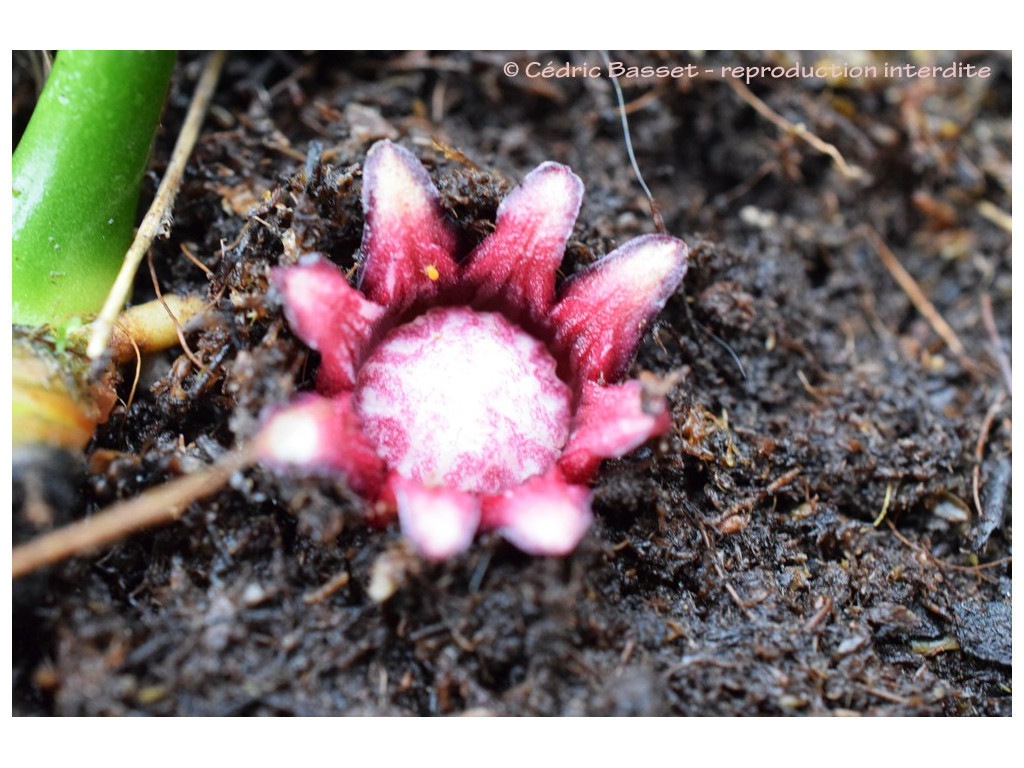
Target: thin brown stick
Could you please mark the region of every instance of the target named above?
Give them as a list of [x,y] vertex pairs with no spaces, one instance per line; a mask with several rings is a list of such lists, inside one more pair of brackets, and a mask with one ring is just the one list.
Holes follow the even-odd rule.
[[748,606],[742,599],[732,584],[729,580],[725,580],[724,583],[726,591],[734,602],[742,611],[750,622],[752,623],[756,622],[756,619],[750,610]]
[[741,597],[731,582],[717,558],[712,557],[711,561],[727,593],[733,601],[740,609],[751,623],[756,622],[756,618],[750,610],[749,606]]
[[125,412],[129,411],[134,400],[141,374],[142,360],[141,352],[138,345],[132,337],[128,334],[128,338],[134,350],[136,358],[135,372],[132,385],[127,402],[125,404]]
[[931,326],[936,333],[956,355],[962,359],[967,358],[964,346],[953,329],[948,324],[925,294],[913,276],[905,269],[874,228],[865,224],[862,229],[873,244],[877,253],[892,276],[916,308]]
[[789,471],[779,477],[765,488],[757,492],[743,500],[733,505],[718,517],[708,521],[718,530],[722,533],[722,525],[735,516],[753,509],[755,505],[763,501],[767,496],[775,494],[787,486],[801,474],[801,469],[797,468]]
[[984,456],[984,451],[994,419],[1002,405],[1005,395],[1001,395],[989,408],[986,414],[980,431],[975,450],[976,462],[973,472],[973,498],[979,521],[985,519],[984,509],[981,503],[980,494],[981,480],[980,482],[981,467]]
[[230,250],[232,250],[239,245],[252,223],[252,219],[248,219],[242,227],[236,239],[231,244],[225,244],[223,240],[221,240],[221,244],[220,253],[222,257]]
[[172,481],[148,490],[135,498],[118,503],[90,517],[45,534],[15,548],[12,553],[12,572],[15,579],[42,568],[120,540],[135,532],[171,523],[180,518],[189,504],[213,493],[222,487],[234,473],[250,465],[255,458],[252,451],[242,450],[231,454],[202,472],[183,476]]
[[833,600],[827,593],[822,600],[822,604],[819,609],[804,626],[804,632],[810,632],[816,629],[832,611],[834,604]]
[[214,275],[211,269],[201,262],[188,248],[183,242],[179,247],[182,252],[188,259],[205,273],[208,279],[212,279]]
[[910,540],[899,532],[891,519],[884,520],[896,538],[905,545],[921,554],[929,561],[941,569],[948,569],[956,571],[978,573],[984,570],[989,569],[1012,562],[1012,555],[1001,558],[997,560],[972,566],[964,566],[948,563],[934,556],[923,546]]
[[729,78],[728,82],[743,100],[760,114],[782,130],[799,138],[819,152],[831,157],[837,168],[844,177],[851,180],[857,180],[865,177],[865,172],[857,166],[848,164],[835,146],[824,141],[808,130],[805,125],[792,123],[780,115],[759,98],[741,81]]
[[806,392],[816,399],[818,402],[827,403],[827,397],[817,388],[810,383],[805,373],[799,368],[796,373],[796,374]]
[[337,574],[320,587],[303,597],[304,604],[308,605],[312,605],[323,601],[335,592],[348,584],[350,580],[350,575],[348,571],[343,570]]
[[154,198],[123,261],[121,269],[96,320],[87,350],[89,357],[95,359],[105,351],[116,317],[128,299],[136,273],[143,257],[170,215],[183,175],[186,164],[194,146],[217,84],[226,53],[219,51],[211,55],[203,71],[165,173]]
[[205,369],[205,366],[199,358],[193,353],[188,344],[183,331],[182,327],[177,318],[163,297],[153,262],[151,253],[147,253],[147,263],[154,289],[158,300],[166,312],[173,326],[180,345],[184,353],[188,358],[200,371]]
[[659,84],[646,92],[637,98],[627,103],[622,107],[625,114],[630,115],[645,108],[647,105],[656,101],[663,95],[665,88]]
[[995,320],[991,298],[988,293],[982,293],[980,299],[983,322],[992,342],[993,352],[999,366],[1007,393],[1012,395],[1012,369],[1004,348]]

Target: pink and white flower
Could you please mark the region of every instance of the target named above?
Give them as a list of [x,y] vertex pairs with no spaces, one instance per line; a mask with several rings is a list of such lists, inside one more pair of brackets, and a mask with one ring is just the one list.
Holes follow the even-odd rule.
[[408,150],[384,140],[372,147],[365,162],[362,198],[365,222],[356,289],[336,265],[315,252],[273,273],[273,282],[283,296],[286,316],[296,334],[321,355],[314,393],[303,394],[268,418],[257,442],[263,462],[345,474],[349,485],[371,503],[376,522],[398,518],[404,533],[426,557],[442,559],[467,547],[479,529],[495,530],[526,553],[560,555],[574,549],[592,522],[589,483],[603,459],[623,456],[649,439],[667,432],[671,421],[665,399],[645,393],[637,380],[623,381],[647,326],[685,277],[688,250],[682,241],[662,234],[637,237],[556,287],[556,275],[583,198],[583,185],[567,166],[547,162],[534,169],[499,206],[495,230],[460,264],[456,258],[456,235],[425,168]]

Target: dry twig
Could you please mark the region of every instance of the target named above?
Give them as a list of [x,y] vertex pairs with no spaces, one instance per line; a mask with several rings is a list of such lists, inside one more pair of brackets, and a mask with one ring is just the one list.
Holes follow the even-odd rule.
[[945,320],[925,294],[913,276],[905,269],[874,228],[869,225],[863,225],[862,230],[871,241],[887,269],[913,304],[940,338],[944,341],[951,351],[963,361],[968,360],[964,346],[953,329]]
[[129,412],[134,399],[141,374],[142,364],[142,355],[138,345],[134,339],[129,334],[128,338],[132,345],[136,360],[134,377],[128,398],[125,404],[125,411]]
[[845,178],[852,180],[863,179],[866,175],[863,169],[857,166],[848,164],[837,148],[833,145],[824,141],[808,130],[805,125],[792,123],[780,115],[759,98],[741,81],[729,78],[728,82],[743,100],[760,114],[786,133],[796,136],[821,153],[831,157],[836,167]]
[[147,254],[147,263],[157,299],[166,312],[168,317],[173,325],[178,341],[188,359],[201,371],[205,369],[205,365],[201,361],[190,348],[185,337],[182,327],[178,319],[165,299],[159,284],[152,258],[152,253]]
[[225,58],[225,52],[219,51],[211,55],[201,76],[166,170],[152,204],[147,212],[125,257],[120,271],[95,322],[87,351],[88,356],[96,360],[105,350],[117,316],[129,297],[135,275],[143,257],[160,231],[174,204],[188,158],[191,154],[214,92]]
[[253,452],[243,450],[231,454],[202,472],[185,476],[148,490],[136,497],[116,504],[94,515],[43,535],[15,548],[12,553],[12,572],[15,579],[73,556],[84,554],[104,545],[118,541],[135,532],[170,523],[180,518],[189,504],[213,493],[222,487],[234,473],[250,465],[254,459]]
[[980,489],[981,485],[980,478],[981,468],[984,457],[984,451],[994,419],[1002,405],[1005,395],[1001,395],[989,408],[985,416],[976,445],[975,455],[976,461],[973,471],[973,498],[979,521],[986,518],[980,497]]
[[211,269],[201,262],[189,249],[183,242],[179,247],[182,252],[188,259],[205,273],[208,279],[213,279],[214,275]]
[[343,570],[334,576],[321,586],[312,592],[307,594],[303,598],[304,605],[312,605],[323,601],[334,593],[348,584],[350,580],[350,575],[347,570]]
[[982,293],[980,299],[983,321],[991,339],[993,348],[993,353],[999,366],[1007,393],[1012,395],[1012,369],[1004,348],[995,320],[991,299],[989,293]]
[[973,573],[980,575],[981,571],[1007,564],[1012,562],[1012,556],[1007,556],[991,562],[968,566],[964,566],[948,563],[936,557],[919,543],[914,542],[899,532],[891,519],[884,520],[894,535],[901,543],[918,552],[927,560],[941,569]]

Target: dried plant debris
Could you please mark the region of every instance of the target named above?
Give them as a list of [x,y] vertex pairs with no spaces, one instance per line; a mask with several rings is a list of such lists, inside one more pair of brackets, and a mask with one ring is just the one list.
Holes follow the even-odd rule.
[[[636,156],[670,233],[690,245],[689,272],[645,336],[628,372],[665,403],[672,420],[665,436],[603,465],[592,484],[593,524],[572,554],[559,558],[527,556],[491,532],[441,563],[422,558],[394,527],[363,526],[366,502],[341,476],[245,470],[169,527],[138,534],[101,553],[55,565],[15,590],[13,698],[17,714],[590,714],[601,715],[792,714],[1011,715],[1010,592],[1012,573],[1010,398],[1005,382],[1011,336],[1010,235],[998,213],[1010,211],[1010,57],[976,52],[965,59],[992,70],[988,79],[759,79],[745,85],[769,111],[760,111],[721,78],[622,80]],[[43,502],[56,525],[210,464],[257,435],[267,412],[314,388],[319,360],[296,334],[271,290],[273,270],[315,250],[347,272],[356,268],[365,222],[361,201],[366,153],[378,139],[393,140],[419,157],[466,255],[494,231],[499,206],[538,164],[550,160],[570,166],[588,188],[559,271],[562,279],[653,228],[646,198],[635,183],[607,79],[510,80],[493,54],[321,53],[234,54],[227,62],[210,117],[186,171],[170,237],[153,245],[155,271],[164,294],[203,292],[215,306],[185,335],[199,365],[177,350],[147,358],[132,406],[116,405],[75,474],[51,465],[72,482],[57,495],[34,493],[39,475],[22,475],[14,520],[31,536]],[[625,65],[775,66],[789,54],[615,53]],[[201,61],[187,55],[178,70],[153,167],[165,164]],[[15,58],[15,127],[31,106],[31,70]],[[865,175],[854,179],[785,124],[799,125]],[[929,302],[914,302],[880,254],[880,241]],[[963,344],[963,355],[952,351],[920,308],[930,306]],[[154,297],[147,274],[136,283],[136,302]],[[558,53],[544,59],[583,61],[584,54]],[[804,52],[806,63],[835,55]]]

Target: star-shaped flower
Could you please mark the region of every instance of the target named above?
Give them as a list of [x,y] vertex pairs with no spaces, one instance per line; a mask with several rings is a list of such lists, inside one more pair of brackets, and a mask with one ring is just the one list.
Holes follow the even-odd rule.
[[479,529],[494,529],[522,550],[537,554],[565,554],[575,547],[592,522],[589,483],[603,459],[622,456],[671,427],[665,399],[646,395],[637,379],[622,382],[647,326],[685,277],[688,250],[681,240],[660,234],[637,237],[556,287],[556,275],[584,195],[582,181],[566,166],[548,162],[534,169],[499,206],[495,230],[461,264],[455,259],[456,235],[425,168],[408,150],[384,140],[372,146],[365,163],[362,199],[366,218],[356,288],[321,254],[307,254],[294,266],[275,269],[272,280],[283,296],[286,316],[296,334],[321,355],[314,393],[306,393],[268,418],[258,440],[260,456],[268,464],[344,473],[350,486],[372,503],[376,521],[388,521],[397,513],[403,532],[426,557],[441,559],[466,548]]

